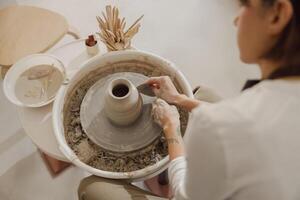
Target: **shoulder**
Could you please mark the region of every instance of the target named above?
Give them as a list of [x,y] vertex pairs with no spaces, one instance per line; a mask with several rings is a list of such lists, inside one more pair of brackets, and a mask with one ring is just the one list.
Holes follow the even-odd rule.
[[235,99],[233,99],[215,104],[205,104],[201,105],[197,108],[191,113],[190,122],[195,126],[201,129],[205,128],[205,129],[209,128],[218,129],[227,127],[228,128],[233,128],[240,125],[249,126],[253,123],[253,118],[249,115],[248,108],[238,104],[243,104],[240,97]]
[[261,111],[269,103],[268,101],[274,97],[268,88],[266,88],[264,82],[252,88],[247,90],[243,92],[238,96],[234,98],[227,99],[217,103],[212,104],[208,104],[204,103],[193,110],[191,114],[191,122],[196,122],[196,124],[216,127],[223,126],[227,126],[233,128],[239,125],[252,126],[256,120],[257,116]]

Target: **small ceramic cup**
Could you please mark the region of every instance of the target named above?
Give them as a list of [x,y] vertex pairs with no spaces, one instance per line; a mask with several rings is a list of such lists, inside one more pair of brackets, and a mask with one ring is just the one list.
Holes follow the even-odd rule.
[[105,104],[104,108],[106,115],[113,123],[117,125],[124,126],[129,125],[136,121],[140,114],[141,114],[143,102],[141,97],[135,86],[127,79],[123,78],[119,78],[111,81],[108,85],[105,96]]

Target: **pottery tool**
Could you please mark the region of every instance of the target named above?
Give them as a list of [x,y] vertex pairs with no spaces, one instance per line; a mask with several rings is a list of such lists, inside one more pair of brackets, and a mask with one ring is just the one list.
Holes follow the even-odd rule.
[[142,84],[138,86],[137,85],[137,90],[141,93],[145,95],[153,97],[156,96],[151,87],[149,84],[144,83]]

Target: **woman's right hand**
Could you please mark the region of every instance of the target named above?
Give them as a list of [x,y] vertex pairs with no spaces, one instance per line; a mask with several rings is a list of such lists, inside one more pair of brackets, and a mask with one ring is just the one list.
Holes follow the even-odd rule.
[[146,83],[147,84],[151,87],[156,96],[166,101],[171,104],[176,104],[176,102],[178,98],[180,95],[174,85],[170,78],[167,76],[163,76],[159,77],[153,77],[149,79]]

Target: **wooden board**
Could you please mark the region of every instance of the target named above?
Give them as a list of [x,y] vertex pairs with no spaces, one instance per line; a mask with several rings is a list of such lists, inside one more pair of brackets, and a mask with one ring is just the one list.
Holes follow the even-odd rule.
[[66,34],[68,30],[68,25],[66,19],[62,15],[45,9],[28,6],[11,6],[0,10],[0,66],[10,66],[15,63],[19,59],[30,54],[43,52],[50,48]]
[[68,167],[72,164],[70,163],[58,160],[46,154],[41,151],[40,152],[42,157],[49,171],[53,177],[57,176],[58,175]]

